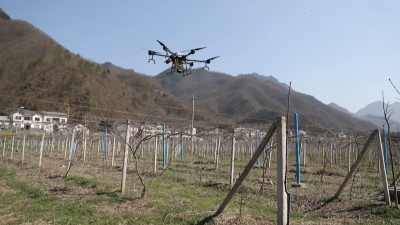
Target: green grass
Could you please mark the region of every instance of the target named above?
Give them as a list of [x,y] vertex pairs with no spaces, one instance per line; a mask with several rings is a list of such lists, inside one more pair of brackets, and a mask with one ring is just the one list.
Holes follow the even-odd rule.
[[[128,170],[126,191],[123,195],[119,190],[121,175],[121,161],[117,161],[118,168],[105,163],[102,155],[96,155],[96,148],[86,162],[77,161],[68,178],[48,180],[48,170],[38,170],[36,164],[16,165],[17,169],[0,169],[0,209],[0,217],[9,216],[8,224],[34,223],[75,224],[196,224],[212,214],[217,210],[229,192],[229,157],[223,156],[219,171],[200,171],[200,167],[214,168],[214,162],[211,158],[187,157],[182,161],[179,156],[174,158],[169,168],[161,175],[162,157],[158,158],[157,173],[154,173],[152,151],[144,158],[139,157],[139,171],[147,187],[146,196],[143,200],[139,198],[143,188],[131,161]],[[363,179],[356,177],[353,190],[353,200],[349,201],[350,182],[346,187],[338,200],[328,201],[335,193],[344,179],[348,167],[341,165],[327,165],[325,171],[329,171],[330,175],[325,174],[323,183],[319,182],[321,176],[317,173],[323,168],[322,162],[314,162],[310,160],[307,167],[302,167],[302,182],[306,183],[307,189],[290,189],[290,183],[295,183],[294,172],[288,172],[288,186],[292,196],[291,221],[295,224],[312,221],[317,223],[326,219],[320,211],[314,213],[311,209],[325,203],[333,205],[323,208],[337,207],[346,210],[360,211],[374,215],[373,221],[393,221],[400,216],[392,206],[377,205],[366,208],[361,204],[351,207],[363,194],[363,202],[376,201],[383,193],[379,193],[381,182],[377,188],[373,180],[368,179],[364,170]],[[252,169],[245,181],[225,209],[223,215],[239,215],[239,211],[248,215],[266,218],[270,220],[277,220],[276,185],[265,185],[261,193],[258,179],[262,177],[263,169]],[[235,161],[235,176],[242,172],[249,160],[242,157]],[[266,178],[272,178],[276,183],[276,163],[273,162],[267,170]],[[21,217],[7,213],[21,212]],[[65,159],[61,158],[57,165],[65,163]],[[46,158],[47,163],[56,158]],[[27,170],[22,176],[18,172]],[[295,168],[289,166],[288,171]],[[36,158],[31,159],[36,163]]]
[[[16,190],[13,192],[0,192],[1,195],[0,208],[7,208],[13,212],[18,213],[17,217],[13,218],[13,215],[9,215],[10,218],[6,224],[10,224],[33,223],[41,221],[57,224],[118,224],[118,221],[113,216],[95,209],[89,204],[82,202],[77,202],[61,199],[59,197],[47,194],[45,192],[42,188],[33,187],[33,185],[26,182],[17,181],[13,172],[10,172],[4,169],[0,169],[0,180],[7,180],[6,185],[13,190]],[[4,212],[0,214],[1,215],[5,216]],[[5,219],[8,217],[2,217]]]
[[70,181],[70,182],[78,185],[83,186],[95,185],[95,183],[90,181],[89,179],[83,177],[77,176],[67,176],[69,177],[64,177],[65,182],[66,181]]

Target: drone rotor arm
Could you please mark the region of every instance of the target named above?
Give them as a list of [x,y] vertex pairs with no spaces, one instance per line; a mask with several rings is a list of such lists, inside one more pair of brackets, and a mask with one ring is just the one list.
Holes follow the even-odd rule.
[[164,44],[158,40],[156,40],[163,48],[163,49],[166,53],[166,54],[168,58],[168,53],[173,54],[171,55],[176,55],[171,51],[170,51],[168,47]]

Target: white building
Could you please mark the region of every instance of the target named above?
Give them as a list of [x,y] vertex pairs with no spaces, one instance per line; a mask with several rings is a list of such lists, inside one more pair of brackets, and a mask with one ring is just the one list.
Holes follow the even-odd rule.
[[29,130],[31,129],[35,129],[39,130],[43,128],[42,120],[42,116],[40,115],[36,112],[28,110],[23,109],[19,109],[19,110],[13,112],[9,114],[10,125],[19,129],[25,129]]
[[44,127],[43,126],[43,130],[47,131],[51,131],[61,129],[65,129],[67,126],[68,115],[64,113],[54,112],[44,111],[39,112],[40,116],[41,115]]
[[[117,126],[117,132],[123,137],[125,137],[126,131],[126,129],[127,125],[125,124],[121,124]],[[137,126],[133,126],[131,125],[129,126],[131,137],[132,135],[134,136],[137,132],[138,134],[139,128]]]
[[38,113],[33,111],[23,109],[19,109],[10,113],[8,118],[10,125],[18,129],[22,129],[31,130],[31,129],[38,130],[52,131],[67,127],[67,123],[68,115],[64,113],[54,112],[42,111]]

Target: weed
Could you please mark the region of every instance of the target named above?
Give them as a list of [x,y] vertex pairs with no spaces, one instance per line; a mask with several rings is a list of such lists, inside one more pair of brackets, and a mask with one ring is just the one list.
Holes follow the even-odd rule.
[[74,73],[75,74],[72,74],[69,80],[69,84],[72,84],[73,85],[78,83],[79,81],[79,80],[78,76]]
[[81,186],[87,186],[92,183],[89,179],[83,177],[77,176],[67,176],[69,177],[64,177],[64,180],[67,181],[71,181],[71,182]]
[[0,78],[2,78],[2,77],[5,72],[5,67],[0,67]]

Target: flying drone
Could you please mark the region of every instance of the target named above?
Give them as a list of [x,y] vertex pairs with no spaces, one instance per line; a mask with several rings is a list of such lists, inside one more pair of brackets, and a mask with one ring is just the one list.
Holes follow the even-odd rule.
[[[152,58],[156,55],[157,56],[162,56],[168,59],[164,62],[167,64],[172,63],[171,70],[168,74],[176,72],[181,73],[183,73],[183,76],[186,76],[192,73],[192,68],[194,64],[194,62],[201,62],[205,63],[205,64],[203,68],[204,71],[207,67],[207,71],[210,68],[206,65],[210,64],[211,60],[213,60],[219,57],[220,56],[218,56],[204,60],[199,60],[189,59],[188,57],[189,55],[193,55],[196,51],[206,48],[207,47],[196,48],[181,52],[188,52],[187,54],[183,54],[178,52],[174,53],[165,45],[161,42],[158,39],[157,42],[162,46],[164,51],[165,51],[165,54],[164,54],[150,50],[148,50],[149,59],[148,62],[153,61],[155,65],[155,60]],[[189,69],[188,67],[189,64]]]

